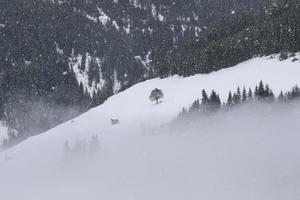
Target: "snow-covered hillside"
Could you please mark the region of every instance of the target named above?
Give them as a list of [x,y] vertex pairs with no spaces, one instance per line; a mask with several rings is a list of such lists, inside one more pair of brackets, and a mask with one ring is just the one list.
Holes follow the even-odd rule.
[[6,138],[7,138],[7,130],[8,132],[7,128],[7,126],[6,128],[1,120],[0,123],[0,144],[2,140]]
[[[296,185],[289,185],[286,178],[294,174],[282,175],[283,185],[268,185],[267,176],[272,180],[272,174],[285,169],[282,165],[273,170],[268,171],[262,162],[266,155],[258,156],[262,151],[267,150],[270,157],[269,161],[277,163],[279,158],[294,164],[300,164],[294,160],[290,160],[274,150],[278,141],[271,144],[272,148],[267,146],[250,146],[257,143],[249,143],[239,136],[237,140],[240,144],[236,146],[235,142],[216,136],[196,137],[180,135],[164,134],[160,132],[166,124],[176,117],[183,107],[187,107],[196,99],[200,97],[202,89],[211,90],[216,90],[224,102],[230,89],[234,90],[239,86],[253,87],[261,80],[270,85],[275,94],[279,94],[280,90],[287,91],[300,82],[300,62],[291,59],[282,61],[265,57],[253,59],[231,68],[222,70],[206,75],[197,75],[185,78],[176,76],[164,79],[154,79],[140,83],[110,98],[102,105],[84,114],[41,135],[30,138],[24,142],[0,154],[0,181],[1,195],[5,200],[73,199],[117,199],[137,199],[141,200],[152,199],[240,199],[280,199],[284,194],[287,199],[294,199],[294,195],[298,194]],[[72,164],[71,171],[63,163],[63,148],[66,141],[72,146],[79,142],[88,143],[93,135],[99,135],[101,149],[97,158],[93,158],[87,165],[82,164],[86,158]],[[288,153],[293,154],[288,158],[300,157],[300,152],[293,142],[300,140],[300,136],[280,140],[286,146],[291,145]],[[157,105],[149,100],[150,91],[155,88],[159,88],[163,90],[165,96],[161,103]],[[228,184],[228,172],[240,174],[237,180],[232,180]],[[112,127],[110,119],[120,119],[120,124]],[[260,166],[267,174],[264,180],[259,179],[261,171]],[[236,154],[239,146],[246,155],[243,159],[241,154]],[[238,162],[240,158],[242,163],[236,166],[230,162]],[[252,136],[245,136],[251,141],[257,140]],[[249,173],[253,175],[244,177],[242,173]],[[266,136],[262,142],[268,141]],[[247,150],[253,152],[248,154]],[[247,143],[246,147],[242,143]],[[270,195],[273,190],[274,194]]]

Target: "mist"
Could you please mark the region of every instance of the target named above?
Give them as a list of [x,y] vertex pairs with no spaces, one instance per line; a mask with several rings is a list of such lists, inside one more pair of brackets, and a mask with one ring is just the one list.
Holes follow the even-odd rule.
[[2,121],[0,121],[0,131],[3,131],[0,136],[0,151],[11,147],[19,143],[32,136],[40,134],[65,122],[75,117],[80,115],[83,111],[79,105],[68,105],[58,104],[54,105],[46,102],[25,98],[16,102],[10,101],[6,106],[6,114]]
[[[1,198],[8,200],[31,200],[98,199],[113,200],[126,199],[158,200],[207,199],[211,200],[228,199],[232,200],[249,199],[263,200],[296,199],[300,196],[300,135],[300,101],[296,101],[289,103],[276,104],[255,103],[238,106],[229,111],[224,111],[203,115],[193,115],[153,129],[139,128],[132,130],[132,126],[120,125],[116,133],[109,135],[100,133],[77,141],[68,140],[52,143],[61,149],[54,151],[36,148],[39,155],[46,155],[42,158],[32,156],[28,159],[10,157],[10,152],[4,153],[4,162],[0,161],[0,184]],[[48,139],[43,137],[40,142]]]

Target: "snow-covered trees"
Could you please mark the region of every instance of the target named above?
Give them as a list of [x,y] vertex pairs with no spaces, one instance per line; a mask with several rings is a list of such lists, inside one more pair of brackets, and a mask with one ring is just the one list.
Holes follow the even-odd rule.
[[221,101],[219,95],[213,90],[212,90],[210,95],[209,98],[205,90],[202,90],[202,93],[201,104],[198,98],[192,105],[189,110],[191,112],[200,112],[198,111],[205,112],[209,112],[217,110],[221,107]]
[[214,111],[220,109],[221,105],[221,101],[219,96],[213,89],[212,91],[209,99],[209,103],[210,111]]
[[83,161],[91,161],[95,159],[97,160],[97,159],[100,154],[101,147],[98,135],[94,135],[87,139],[83,139],[79,140],[71,141],[66,140],[63,146],[62,153],[62,163],[67,165],[65,166],[70,166],[75,167],[83,163]]
[[[213,16],[218,18],[217,22],[206,32],[198,40],[179,47],[177,51],[173,52],[162,58],[162,62],[163,73],[159,74],[163,77],[167,75],[176,73],[185,76],[189,76],[198,73],[205,73],[232,66],[251,58],[255,55],[259,56],[273,54],[274,52],[280,54],[280,60],[286,59],[299,51],[300,45],[300,39],[299,35],[300,27],[299,23],[300,13],[300,0],[258,0],[254,1],[250,0],[246,1],[242,0],[222,1],[224,0],[212,0],[210,1],[196,1],[204,5],[203,9],[200,13],[204,14],[211,9],[213,9],[211,16],[207,17],[208,20]],[[205,3],[211,7],[205,9]],[[223,9],[228,11],[221,15]],[[169,64],[165,64],[166,59]],[[235,5],[238,8],[234,9]]]
[[162,99],[164,96],[163,91],[157,88],[156,88],[153,90],[152,91],[149,97],[149,99],[152,101],[156,101],[156,104],[158,104],[160,99]]
[[63,146],[63,150],[62,152],[63,156],[63,160],[68,161],[68,160],[72,160],[78,158],[82,158],[88,156],[94,156],[98,154],[100,150],[100,143],[98,135],[93,135],[92,137],[91,135],[90,141],[82,140],[80,140],[74,141],[73,146],[67,139],[65,142]]
[[229,91],[227,101],[222,104],[219,96],[213,89],[209,97],[204,89],[202,92],[201,104],[198,99],[192,103],[190,109],[183,108],[182,112],[179,114],[178,118],[192,113],[206,114],[216,112],[220,110],[226,111],[231,110],[234,106],[242,105],[247,103],[260,102],[264,103],[285,102],[300,98],[300,90],[298,86],[293,87],[291,91],[285,93],[281,92],[277,98],[275,96],[269,86],[260,81],[258,85],[255,88],[254,95],[249,87],[248,92],[244,86],[242,93],[239,86],[235,92]]
[[274,101],[274,95],[272,91],[272,89],[271,91],[268,85],[265,86],[263,82],[261,80],[259,84],[255,89],[255,98],[259,100],[272,101]]

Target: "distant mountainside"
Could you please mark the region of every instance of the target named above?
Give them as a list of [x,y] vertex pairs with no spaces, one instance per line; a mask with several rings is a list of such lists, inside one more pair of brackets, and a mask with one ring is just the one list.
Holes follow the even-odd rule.
[[[241,200],[239,199],[277,200],[300,195],[300,191],[295,189],[300,187],[299,177],[300,151],[299,119],[300,115],[299,100],[292,104],[284,103],[267,104],[258,106],[250,103],[248,107],[235,107],[230,110],[211,113],[201,119],[193,118],[183,122],[184,126],[174,126],[172,122],[183,108],[188,108],[194,100],[201,97],[202,88],[209,92],[213,89],[219,93],[222,103],[226,101],[230,90],[235,92],[238,86],[254,89],[260,80],[269,85],[276,96],[291,89],[296,84],[300,85],[300,61],[292,62],[292,58],[282,61],[265,57],[252,59],[237,66],[208,74],[201,74],[185,78],[177,76],[161,79],[154,79],[145,81],[109,98],[106,102],[78,117],[35,137],[30,138],[18,145],[0,153],[0,186],[2,199],[17,200],[48,200],[83,199],[96,200],[101,199],[110,200],[129,199],[158,200],[181,200],[188,196],[190,200],[207,199],[213,200],[222,199]],[[165,95],[160,104],[149,101],[149,95],[154,88],[160,88]],[[115,126],[111,126],[111,118],[119,119],[120,123]]]
[[102,103],[110,96],[131,86],[143,80],[159,76],[164,77],[174,74],[187,76],[199,73],[206,73],[219,69],[229,67],[257,55],[262,55],[274,53],[284,53],[283,58],[294,52],[298,51],[300,46],[299,41],[299,2],[295,0],[177,0],[113,0],[109,1],[99,0],[2,0],[0,4],[0,119],[5,120],[10,129],[12,139],[20,135],[25,137],[42,132],[93,107]]

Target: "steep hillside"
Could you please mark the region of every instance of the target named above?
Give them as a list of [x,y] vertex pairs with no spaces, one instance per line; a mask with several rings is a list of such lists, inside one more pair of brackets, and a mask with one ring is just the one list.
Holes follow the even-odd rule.
[[[299,2],[295,0],[282,1],[278,0],[215,0],[195,1],[169,0],[155,1],[133,0],[112,1],[94,0],[85,1],[71,0],[2,0],[0,4],[0,118],[5,121],[15,132],[11,134],[20,140],[47,130],[104,102],[108,97],[141,81],[157,77],[166,77],[176,74],[188,76],[200,73],[207,73],[220,69],[232,66],[258,55],[268,55],[274,53],[282,53],[282,60],[299,50]],[[31,105],[48,108],[41,111],[33,109]],[[41,123],[28,123],[37,121],[41,117]]]
[[[179,134],[170,134],[165,125],[177,116],[181,109],[190,105],[195,99],[200,97],[202,89],[219,91],[223,102],[227,97],[228,91],[233,90],[238,86],[253,87],[261,80],[271,85],[274,92],[277,96],[281,90],[286,91],[296,84],[300,84],[300,72],[299,61],[286,60],[281,62],[276,58],[265,57],[250,60],[231,68],[225,69],[205,75],[197,75],[184,78],[177,76],[161,79],[154,79],[140,83],[110,98],[102,105],[93,109],[86,113],[41,135],[30,138],[24,142],[0,154],[1,177],[0,186],[3,190],[2,195],[7,199],[16,200],[21,198],[25,200],[46,199],[63,199],[67,198],[78,199],[121,199],[181,199],[185,197],[192,199],[204,198],[209,199],[238,199],[242,197],[246,199],[280,199],[288,196],[292,198],[299,193],[292,189],[299,184],[291,178],[293,171],[300,164],[294,158],[299,156],[299,148],[296,141],[300,139],[296,132],[286,132],[284,137],[277,132],[281,129],[272,129],[274,139],[268,140],[270,132],[255,132],[256,129],[248,130],[241,135],[229,130],[218,130],[218,133],[226,131],[226,136],[217,134],[207,134],[198,129],[199,133],[190,135],[185,132]],[[100,145],[100,150],[97,154],[85,155],[84,147],[98,134]],[[153,88],[161,88],[166,97],[157,105],[148,99],[150,93]],[[64,154],[70,150],[74,148],[79,155],[78,159],[68,161]],[[120,119],[120,124],[112,127],[110,119]],[[292,115],[299,116],[299,107],[295,106]],[[287,117],[275,112],[281,117],[276,120],[281,121]],[[297,122],[290,121],[293,126],[297,127]],[[263,114],[265,120],[272,120]],[[213,123],[225,123],[220,120]],[[262,189],[267,183],[268,189]],[[290,163],[285,166],[281,163]]]

